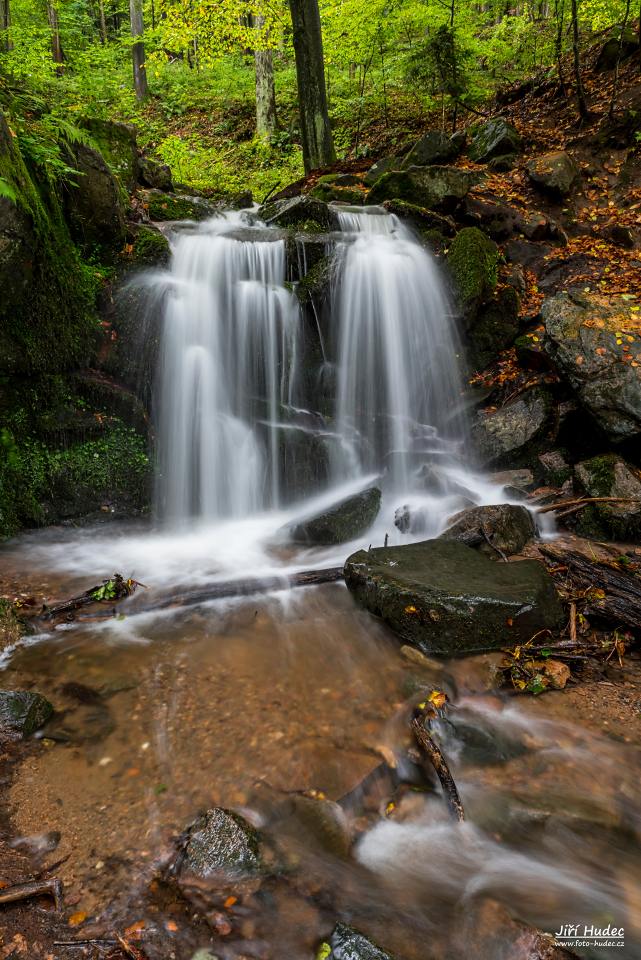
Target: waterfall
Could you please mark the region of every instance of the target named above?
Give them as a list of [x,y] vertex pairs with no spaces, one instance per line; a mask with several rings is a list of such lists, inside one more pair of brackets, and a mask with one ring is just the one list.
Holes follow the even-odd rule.
[[343,440],[342,455],[336,462],[336,474],[343,477],[359,467],[364,473],[386,469],[388,481],[394,489],[406,491],[413,486],[412,475],[425,459],[452,451],[462,435],[462,424],[452,413],[459,406],[460,390],[457,356],[460,352],[453,315],[436,262],[394,215],[377,208],[339,212],[341,228],[349,236],[339,252],[340,265],[333,295],[334,334],[337,353],[338,384],[336,402],[336,426]]
[[277,421],[281,402],[292,402],[295,382],[299,312],[295,296],[285,286],[286,253],[284,239],[250,241],[225,234],[241,222],[238,215],[230,214],[180,234],[174,243],[171,276],[171,295],[166,309],[161,350],[158,499],[160,516],[170,523],[192,518],[211,520],[243,516],[280,504],[280,479],[276,431],[257,424]]
[[463,434],[453,412],[458,405],[457,344],[452,315],[437,264],[396,217],[377,207],[338,211],[343,238],[336,245],[328,330],[323,331],[316,312],[307,327],[294,292],[287,283],[286,243],[279,231],[248,225],[243,214],[231,213],[175,234],[164,317],[159,382],[159,471],[157,496],[159,516],[168,524],[245,517],[286,505],[293,499],[293,479],[287,475],[289,461],[282,446],[291,434],[289,413],[313,415],[315,396],[304,398],[311,410],[300,410],[299,384],[312,382],[302,360],[306,337],[319,337],[323,364],[335,367],[334,415],[322,430],[332,439],[328,481],[337,485],[377,472],[386,488],[403,494],[417,488],[417,474],[423,464],[452,455]]

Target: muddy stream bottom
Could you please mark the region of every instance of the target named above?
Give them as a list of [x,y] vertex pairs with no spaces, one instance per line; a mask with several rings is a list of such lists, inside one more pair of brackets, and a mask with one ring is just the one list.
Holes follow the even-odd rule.
[[[26,855],[32,872],[64,858],[56,872],[66,887],[66,939],[110,936],[142,921],[140,945],[152,960],[190,960],[201,947],[221,958],[311,958],[337,920],[345,920],[406,960],[436,960],[464,956],[498,960],[510,955],[498,921],[487,936],[487,904],[502,904],[511,915],[554,933],[565,923],[624,927],[626,946],[579,948],[588,957],[641,957],[640,750],[641,664],[629,659],[618,679],[545,695],[537,701],[492,693],[492,656],[439,664],[421,664],[404,654],[392,634],[354,605],[343,585],[333,585],[92,623],[79,621],[33,638],[3,658],[1,687],[36,689],[53,702],[56,714],[13,771],[7,798],[9,844]],[[237,810],[266,833],[282,866],[279,875],[208,904],[209,923],[162,877],[176,838],[201,810],[217,805]],[[449,819],[438,787],[420,780],[408,759],[410,706],[437,685],[449,692],[453,706],[438,732],[465,806],[467,822],[460,826]],[[25,955],[60,958],[105,956],[105,950],[47,946],[44,936]],[[328,827],[321,800],[317,814],[291,801],[303,791],[340,803],[342,815]],[[36,904],[22,904],[0,913],[7,944]]]

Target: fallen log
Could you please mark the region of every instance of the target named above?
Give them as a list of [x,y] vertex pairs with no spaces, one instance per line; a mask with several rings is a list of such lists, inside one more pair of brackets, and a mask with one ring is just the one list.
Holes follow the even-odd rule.
[[63,889],[62,882],[58,879],[50,879],[48,880],[35,880],[13,885],[0,890],[0,904],[18,902],[36,896],[49,895],[53,897],[56,911],[61,912],[63,905]]
[[112,577],[105,580],[100,584],[93,587],[79,595],[53,605],[44,607],[39,619],[47,619],[64,614],[72,613],[81,608],[95,603],[114,602],[130,597],[135,591],[138,586],[145,586],[132,579],[126,579],[116,572]]
[[439,779],[452,817],[460,822],[465,820],[464,809],[454,780],[449,769],[447,762],[442,752],[425,727],[422,715],[412,720],[412,729],[416,740],[421,749],[433,767]]
[[539,544],[540,552],[555,563],[566,567],[570,577],[583,588],[598,590],[603,594],[587,598],[591,614],[635,630],[641,630],[641,575],[633,569],[628,570],[614,561],[610,562],[590,559],[583,554],[576,551],[568,550],[550,543]]
[[536,508],[538,513],[543,513],[556,511],[571,507],[572,508],[579,509],[592,503],[633,503],[640,504],[641,500],[637,498],[609,497],[583,497],[567,500],[559,501]]

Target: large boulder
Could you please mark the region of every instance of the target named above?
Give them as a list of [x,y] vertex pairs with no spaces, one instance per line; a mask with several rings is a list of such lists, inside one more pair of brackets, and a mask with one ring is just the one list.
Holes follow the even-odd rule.
[[217,880],[228,881],[241,880],[257,876],[264,872],[264,867],[260,835],[241,815],[231,810],[216,807],[206,811],[192,823],[185,834],[180,852],[172,868],[179,877],[190,876],[204,881]]
[[29,736],[45,724],[53,714],[53,708],[50,702],[37,693],[23,690],[0,690],[0,741],[10,739]]
[[356,538],[367,531],[377,517],[380,508],[381,492],[379,488],[373,486],[343,500],[321,513],[302,519],[291,527],[289,532],[291,537],[295,542],[307,544],[330,545],[344,543]]
[[298,196],[291,198],[270,202],[261,207],[257,213],[259,219],[270,225],[287,228],[292,227],[299,231],[306,232],[325,232],[339,229],[338,215],[326,203],[319,199],[306,196]]
[[380,179],[382,175],[400,166],[401,160],[395,156],[389,156],[380,159],[373,164],[366,173],[363,179],[366,184],[371,187]]
[[559,151],[540,156],[529,161],[526,168],[528,176],[534,185],[557,198],[563,198],[570,194],[580,178],[580,171],[578,165],[571,156],[564,151]]
[[85,243],[95,243],[101,246],[121,246],[125,240],[125,223],[123,197],[119,185],[101,153],[81,142],[74,147],[74,155],[71,161],[78,173],[69,182],[67,194],[67,206],[68,218],[73,234]]
[[519,152],[521,145],[521,139],[516,128],[502,117],[496,117],[482,124],[476,131],[468,149],[468,153],[471,159],[478,163],[486,163],[497,157],[503,157]]
[[614,454],[605,454],[580,463],[575,466],[575,477],[582,491],[590,497],[607,497],[620,498],[621,502],[596,502],[582,509],[578,515],[577,527],[581,533],[589,536],[606,537],[621,541],[638,542],[641,538],[641,471]]
[[319,177],[308,196],[328,203],[333,202],[338,202],[350,205],[362,205],[366,195],[363,182],[357,175],[349,174],[333,173]]
[[474,319],[481,304],[491,296],[497,284],[497,278],[499,251],[497,245],[476,227],[467,227],[460,231],[453,240],[448,251],[447,264],[466,325]]
[[424,208],[402,200],[388,200],[383,203],[383,207],[390,213],[396,215],[402,221],[412,228],[415,232],[424,237],[430,235],[435,231],[439,233],[444,237],[453,237],[456,232],[456,225],[452,217]]
[[517,337],[519,329],[519,312],[520,302],[518,294],[512,286],[504,286],[489,301],[481,306],[470,327],[466,345],[466,355],[473,369],[482,370],[495,360],[499,353],[513,344]]
[[219,210],[218,206],[205,198],[180,194],[169,193],[156,189],[141,190],[141,198],[151,220],[160,222],[169,221],[202,221],[216,215]]
[[627,330],[631,317],[638,313],[630,301],[614,301],[606,302],[576,294],[561,293],[543,302],[541,313],[547,335],[546,348],[560,372],[574,389],[579,400],[611,440],[615,442],[639,436],[641,432],[641,335]]
[[554,410],[549,394],[541,388],[535,387],[499,409],[489,412],[481,412],[472,428],[472,439],[481,463],[487,465],[512,467],[526,464],[535,458],[540,441],[551,439],[551,435],[554,431]]
[[400,165],[403,169],[413,166],[424,166],[449,163],[457,158],[460,152],[460,147],[456,140],[453,140],[440,130],[433,130],[424,135],[411,149],[403,159]]
[[324,960],[393,960],[392,956],[380,948],[371,940],[351,927],[343,923],[337,923],[330,937],[328,942],[322,944],[317,953],[317,958]]
[[173,192],[172,172],[169,166],[153,159],[148,157],[141,157],[139,161],[139,182],[145,187],[157,189],[167,192]]
[[84,118],[82,122],[83,127],[88,131],[93,145],[97,147],[125,194],[133,190],[138,179],[139,169],[138,151],[136,137],[136,130],[134,125],[96,118]]
[[523,506],[507,504],[499,504],[468,508],[449,518],[447,529],[440,535],[440,539],[457,541],[478,549],[487,556],[495,560],[500,554],[509,556],[520,552],[523,548],[535,535],[535,526],[531,513]]
[[[2,196],[2,182],[0,182],[0,288],[2,292],[0,307],[0,316],[9,315],[15,310],[31,287],[33,280],[34,260],[37,243],[32,221],[27,212],[11,196]],[[4,343],[4,336],[2,336],[0,353],[2,357],[0,361],[0,370],[12,365],[7,363],[13,351],[11,342]],[[2,144],[0,140],[0,161],[2,158]],[[9,193],[9,183],[4,189]],[[0,124],[4,121],[0,114]],[[0,138],[3,130],[0,125]]]
[[595,63],[595,71],[606,71],[614,69],[619,61],[635,54],[639,49],[639,37],[633,28],[629,26],[623,31],[620,27],[613,29],[601,48]]
[[392,171],[384,174],[375,184],[367,196],[366,203],[371,204],[378,204],[395,199],[406,200],[418,206],[443,210],[451,210],[455,208],[475,184],[479,182],[479,174],[454,167],[436,166],[425,167],[413,166],[401,171]]
[[563,614],[552,580],[541,563],[531,560],[497,564],[463,543],[441,540],[431,540],[392,548],[381,548],[358,552],[349,557],[345,565],[345,580],[358,603],[382,619],[406,642],[415,645],[426,653],[449,656],[490,650],[528,640],[539,630],[556,627],[562,619]]

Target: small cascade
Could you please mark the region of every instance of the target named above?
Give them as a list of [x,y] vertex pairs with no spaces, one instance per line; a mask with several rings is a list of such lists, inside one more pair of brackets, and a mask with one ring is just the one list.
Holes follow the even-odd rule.
[[165,315],[160,371],[158,504],[161,517],[170,524],[197,518],[208,521],[243,516],[280,505],[280,479],[276,430],[267,426],[277,420],[281,403],[293,403],[296,386],[299,309],[294,295],[285,286],[286,257],[284,240],[238,239],[227,234],[242,222],[238,214],[229,214],[180,235],[174,242],[169,301]]
[[384,471],[393,490],[408,491],[414,486],[413,474],[424,461],[454,453],[463,435],[463,425],[453,412],[459,404],[460,386],[458,369],[460,353],[453,314],[437,264],[396,217],[376,207],[338,212],[340,223],[346,236],[333,297],[333,323],[337,357],[338,379],[336,402],[336,426],[343,440],[342,453],[336,464],[337,480],[359,470],[365,473]]

